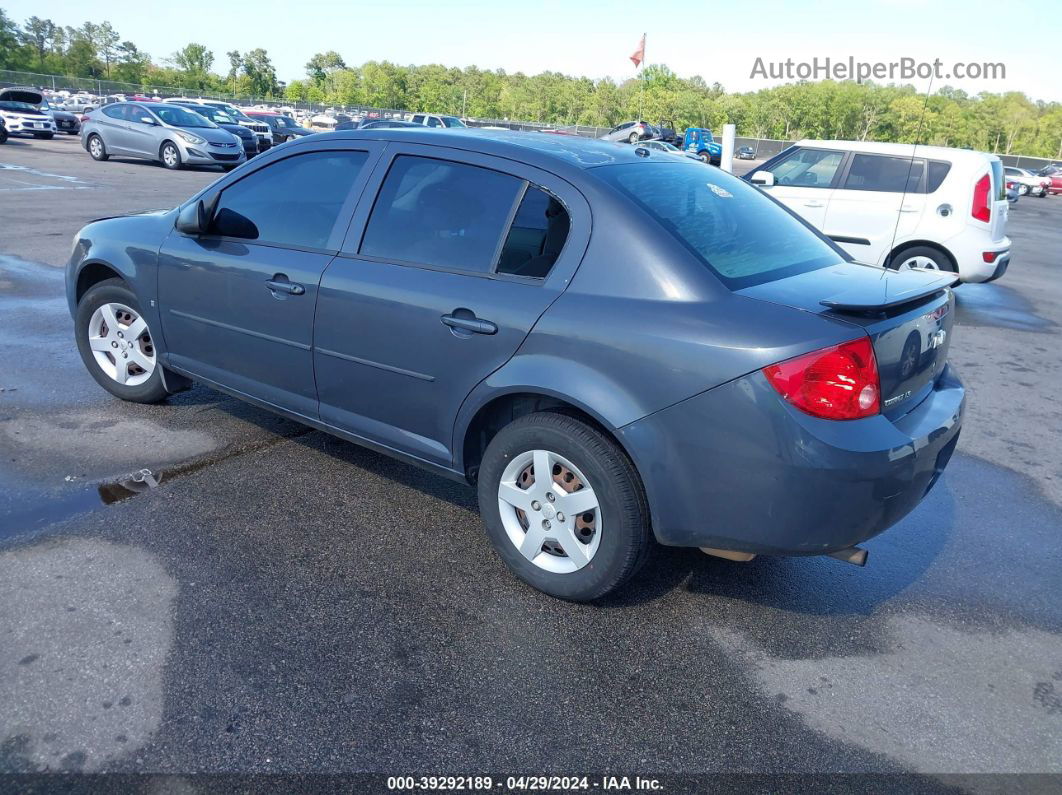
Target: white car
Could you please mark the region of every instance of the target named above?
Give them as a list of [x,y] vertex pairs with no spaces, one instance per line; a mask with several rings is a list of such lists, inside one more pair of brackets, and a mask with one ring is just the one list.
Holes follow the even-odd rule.
[[896,269],[915,268],[951,271],[963,282],[985,282],[1000,278],[1009,265],[1011,241],[1005,234],[1008,211],[1003,165],[997,156],[974,151],[930,146],[868,142],[803,140],[794,144],[746,177],[824,233],[858,261]]
[[460,128],[467,127],[459,117],[447,115],[416,113],[411,117],[411,122],[415,124],[431,127]]
[[1051,180],[1047,177],[1042,177],[1027,169],[1015,167],[1003,167],[1007,180],[1017,184],[1017,191],[1020,196],[1028,195],[1043,197],[1047,195]]
[[31,135],[37,138],[51,139],[57,131],[55,121],[47,111],[40,110],[39,106],[44,100],[43,94],[36,89],[29,87],[10,87],[0,89],[0,114],[10,135]]

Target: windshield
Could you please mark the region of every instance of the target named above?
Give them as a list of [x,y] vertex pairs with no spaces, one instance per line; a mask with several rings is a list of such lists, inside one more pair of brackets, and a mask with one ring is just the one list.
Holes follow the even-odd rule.
[[0,109],[12,111],[25,112],[37,112],[37,108],[34,106],[24,102],[8,101],[0,101]]
[[205,117],[216,124],[236,124],[230,115],[219,109],[209,106],[197,106],[185,108],[192,112]]
[[165,123],[172,126],[186,128],[214,128],[215,126],[210,120],[199,114],[175,105],[159,105],[152,108],[152,112],[156,115]]
[[451,116],[442,116],[441,119],[445,127],[452,128],[463,128],[467,126],[458,118]]
[[594,172],[632,200],[702,262],[731,289],[739,289],[833,265],[848,258],[755,187],[725,172],[670,158],[666,162],[626,164],[596,168]]

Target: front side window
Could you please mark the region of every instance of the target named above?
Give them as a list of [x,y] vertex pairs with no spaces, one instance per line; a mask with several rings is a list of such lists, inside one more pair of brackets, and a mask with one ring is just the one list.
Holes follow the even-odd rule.
[[855,154],[843,185],[844,189],[904,193],[918,193],[924,167],[924,160],[901,157],[865,154]]
[[732,289],[739,289],[832,265],[846,258],[803,223],[751,185],[720,170],[710,169],[676,158],[671,162],[657,161],[600,167],[592,170],[638,206]]
[[451,116],[445,116],[440,118],[443,125],[448,128],[465,128],[466,126],[459,118]]
[[435,128],[442,126],[442,122],[436,117],[428,117],[427,126]]
[[323,249],[327,247],[330,236],[349,193],[368,157],[366,151],[330,151],[306,153],[283,159],[252,173],[225,189],[220,196],[211,229],[212,234],[300,248]]
[[554,197],[538,187],[529,185],[522,200],[509,230],[498,261],[496,272],[504,274],[540,279],[546,277],[560,253],[568,236],[570,225],[569,215],[562,204]]
[[769,169],[774,175],[776,184],[806,187],[829,187],[843,159],[843,152],[809,149],[800,149]]
[[361,254],[368,256],[470,272],[487,273],[492,269],[496,251],[511,210],[524,183],[520,179],[485,168],[431,158],[403,155],[395,159],[379,192],[362,241]]

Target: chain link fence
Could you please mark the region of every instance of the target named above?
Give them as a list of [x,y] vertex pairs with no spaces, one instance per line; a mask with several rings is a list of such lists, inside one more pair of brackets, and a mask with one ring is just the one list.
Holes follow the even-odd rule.
[[[0,87],[19,85],[30,86],[57,91],[84,91],[100,96],[120,94],[129,95],[157,95],[161,98],[181,96],[215,99],[239,105],[252,105],[261,104],[286,107],[315,114],[331,111],[375,119],[400,119],[409,117],[413,111],[391,108],[381,108],[358,105],[348,106],[287,100],[283,98],[266,98],[222,92],[204,92],[192,87],[133,84],[107,80],[0,70]],[[596,139],[608,132],[611,128],[582,125],[558,125],[541,122],[515,121],[504,119],[467,119],[469,125],[475,127],[500,127],[513,130],[530,131],[552,129]],[[765,160],[783,151],[792,141],[738,136],[735,140],[735,149],[748,145],[756,154],[755,160]],[[1056,161],[1048,158],[1001,154],[1000,159],[1005,165],[1037,170]]]

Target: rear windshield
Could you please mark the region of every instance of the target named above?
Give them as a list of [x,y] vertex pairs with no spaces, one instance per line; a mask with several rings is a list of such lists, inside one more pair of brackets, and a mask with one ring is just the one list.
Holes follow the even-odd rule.
[[677,159],[672,163],[633,163],[597,168],[594,172],[631,199],[700,260],[729,288],[736,290],[836,264],[848,258],[755,187],[718,169]]

